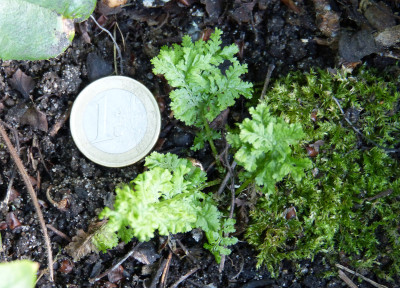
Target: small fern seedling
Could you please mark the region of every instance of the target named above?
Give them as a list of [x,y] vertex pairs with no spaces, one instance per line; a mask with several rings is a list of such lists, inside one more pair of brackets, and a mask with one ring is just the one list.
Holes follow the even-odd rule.
[[228,134],[228,142],[237,150],[235,157],[237,163],[246,169],[239,175],[244,182],[236,191],[237,195],[251,183],[255,182],[257,185],[262,186],[265,193],[273,193],[275,188],[275,184],[280,181],[289,174],[296,180],[300,180],[304,175],[304,169],[311,168],[311,161],[307,159],[298,158],[293,155],[291,146],[299,143],[305,135],[299,123],[293,124],[286,123],[283,118],[275,117],[270,114],[268,106],[264,103],[260,103],[256,108],[250,108],[249,111],[253,119],[245,119],[239,126],[240,130],[239,134]]
[[[176,88],[170,94],[172,109],[176,118],[182,121],[187,125],[201,128],[196,137],[193,149],[197,150],[204,147],[204,142],[208,141],[215,157],[218,162],[217,151],[213,141],[221,136],[211,129],[209,125],[221,112],[230,106],[234,105],[236,99],[242,95],[249,99],[252,94],[252,84],[241,80],[241,76],[247,72],[247,64],[240,64],[235,55],[238,51],[238,47],[234,44],[221,48],[221,42],[222,30],[216,29],[207,42],[200,40],[193,43],[189,35],[184,36],[181,45],[175,44],[171,47],[163,46],[159,54],[150,61],[154,66],[153,73],[164,75],[170,86]],[[221,66],[229,65],[226,70],[222,71]]]

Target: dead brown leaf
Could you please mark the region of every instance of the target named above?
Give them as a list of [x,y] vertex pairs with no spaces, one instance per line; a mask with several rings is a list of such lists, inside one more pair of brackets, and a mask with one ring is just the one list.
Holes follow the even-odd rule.
[[38,129],[42,131],[47,132],[48,130],[48,124],[46,116],[44,113],[38,110],[33,106],[29,108],[25,111],[25,112],[21,117],[19,122],[23,125],[29,125],[35,129]]
[[35,88],[35,82],[32,78],[32,77],[26,75],[22,70],[18,69],[13,75],[11,80],[10,78],[10,83],[13,88],[20,92],[25,99],[29,99],[30,92]]
[[81,36],[85,43],[90,44],[91,44],[91,39],[89,35],[87,30],[88,26],[88,22],[86,21],[79,23],[78,26]]
[[102,222],[93,223],[89,226],[88,233],[83,230],[78,230],[76,236],[73,237],[72,240],[66,248],[65,246],[65,251],[72,257],[75,262],[80,260],[83,257],[93,252],[98,252],[98,250],[94,244],[93,245],[92,239],[95,234],[107,221],[100,221]]
[[253,1],[248,3],[243,3],[239,1],[235,1],[235,6],[231,14],[232,18],[239,23],[246,23],[251,22],[252,14],[253,9],[257,1]]
[[228,117],[230,111],[229,108],[227,108],[218,115],[210,124],[210,128],[217,130],[220,129],[224,128],[225,124],[226,125]]
[[340,18],[339,14],[332,9],[328,0],[313,0],[316,12],[316,22],[319,29],[324,36],[335,39],[337,38],[340,30]]
[[201,0],[201,3],[205,5],[206,11],[210,18],[212,19],[216,19],[222,14],[224,1],[222,0]]
[[120,280],[124,277],[123,274],[124,269],[123,269],[122,265],[119,265],[116,269],[112,270],[109,274],[108,272],[108,278],[109,282],[114,283],[118,282]]
[[6,221],[8,226],[11,230],[15,230],[14,229],[21,226],[22,225],[20,221],[18,219],[13,212],[9,212],[6,217]]
[[154,247],[154,245],[149,242],[144,242],[138,250],[134,252],[133,257],[138,261],[146,265],[153,264],[160,256],[156,251]]

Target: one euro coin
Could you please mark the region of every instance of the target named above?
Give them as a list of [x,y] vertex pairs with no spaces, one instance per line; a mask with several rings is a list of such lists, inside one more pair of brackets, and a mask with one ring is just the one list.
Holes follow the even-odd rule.
[[109,76],[93,82],[82,90],[74,102],[71,112],[70,121],[70,126],[72,137],[79,150],[89,159],[98,164],[109,167],[121,167],[130,165],[140,160],[150,152],[158,139],[161,126],[161,115],[156,100],[150,91],[141,83],[131,78],[122,76]]

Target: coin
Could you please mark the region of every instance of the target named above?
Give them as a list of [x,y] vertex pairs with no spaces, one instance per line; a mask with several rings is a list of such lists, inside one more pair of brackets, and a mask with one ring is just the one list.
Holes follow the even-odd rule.
[[79,150],[89,159],[98,164],[109,167],[121,167],[131,165],[146,156],[154,146],[159,136],[161,125],[161,115],[156,101],[151,92],[141,83],[131,78],[122,76],[109,76],[98,80],[87,86],[77,97],[72,107],[70,119],[70,126],[72,137]]

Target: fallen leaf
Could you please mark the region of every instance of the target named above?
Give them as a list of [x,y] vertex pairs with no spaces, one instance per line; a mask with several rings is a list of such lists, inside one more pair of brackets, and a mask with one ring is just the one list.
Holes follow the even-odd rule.
[[201,0],[201,3],[205,5],[206,11],[210,18],[212,19],[216,19],[222,14],[224,1],[222,0]]
[[58,271],[63,273],[66,274],[70,273],[73,269],[74,265],[70,260],[66,259],[67,260],[63,260],[59,269],[58,270]]
[[317,115],[318,111],[317,110],[313,110],[310,117],[313,122],[316,122],[317,120]]
[[98,252],[98,250],[94,244],[93,245],[92,239],[95,234],[107,221],[100,221],[102,222],[93,223],[89,226],[88,233],[83,230],[78,230],[76,236],[74,236],[68,246],[64,247],[67,254],[73,257],[73,261],[79,261],[83,257],[93,252]]
[[6,220],[8,227],[12,230],[13,230],[18,227],[22,226],[21,222],[19,221],[13,212],[9,212],[7,215]]
[[326,141],[321,140],[318,140],[312,144],[309,145],[309,146],[314,148],[318,153],[320,149],[318,148],[326,143],[324,142]]
[[20,121],[21,125],[29,125],[35,129],[38,129],[42,131],[47,132],[48,130],[48,124],[46,116],[43,112],[41,112],[34,107],[33,106],[29,108],[28,108],[25,113],[21,116]]
[[210,128],[216,130],[224,128],[227,122],[228,116],[230,111],[229,108],[227,108],[218,115],[210,124]]
[[313,0],[315,8],[316,14],[316,21],[318,28],[325,37],[334,38],[338,37],[340,29],[340,18],[339,14],[332,9],[330,4],[328,0]]
[[316,152],[316,149],[312,147],[308,146],[306,147],[307,155],[310,157],[315,157],[319,154],[317,150]]
[[85,43],[90,44],[91,44],[91,39],[89,35],[87,30],[88,26],[88,22],[86,21],[79,23],[78,25],[81,36]]
[[13,88],[20,92],[25,99],[29,99],[30,92],[35,88],[35,83],[32,77],[26,75],[22,70],[18,69],[13,75],[11,80],[10,78],[10,83]]
[[146,242],[144,243],[143,243],[139,249],[139,250],[134,252],[133,257],[138,261],[144,264],[148,265],[154,263],[160,256],[161,255],[157,254],[154,246],[151,242]]
[[288,208],[283,212],[283,214],[286,219],[286,220],[290,220],[291,219],[296,218],[296,211],[295,207],[292,206]]
[[249,3],[235,2],[236,6],[233,10],[231,14],[232,18],[238,22],[239,23],[247,23],[251,21],[252,13],[254,7],[257,1],[253,1]]
[[8,226],[6,222],[5,221],[1,221],[3,222],[0,222],[0,230],[6,230]]
[[123,274],[124,270],[122,266],[123,265],[119,265],[116,269],[112,270],[109,274],[108,272],[108,278],[109,282],[114,283],[115,283],[122,279],[123,278]]

